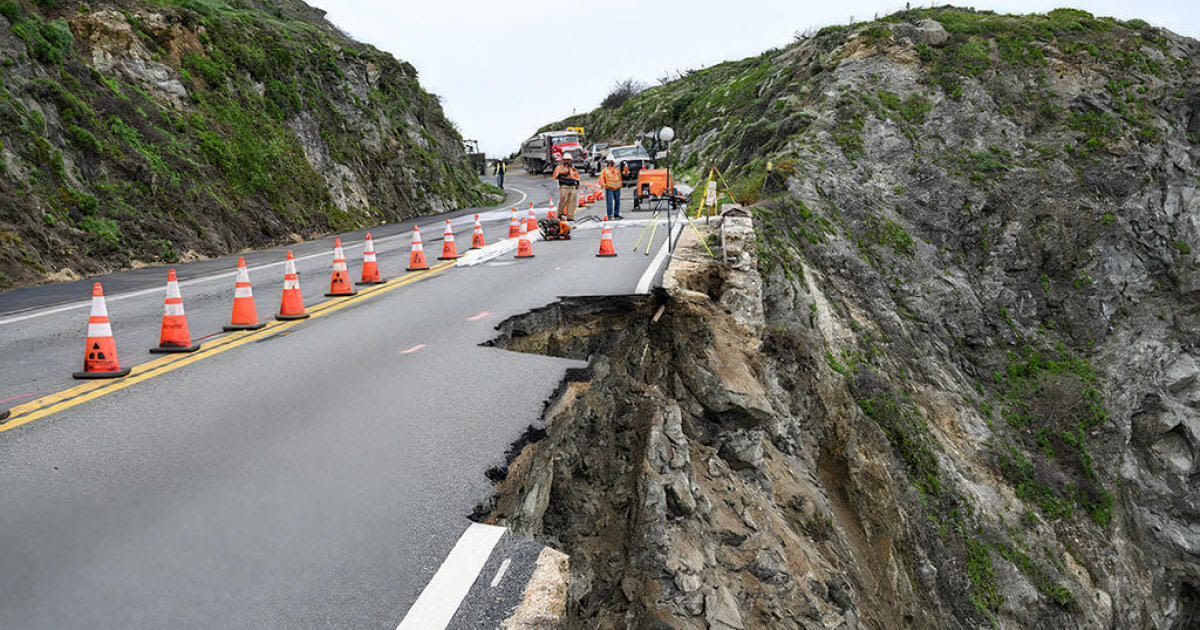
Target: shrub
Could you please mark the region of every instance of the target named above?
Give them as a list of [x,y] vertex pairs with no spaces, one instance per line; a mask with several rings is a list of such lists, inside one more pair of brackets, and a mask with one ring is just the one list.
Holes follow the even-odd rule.
[[600,106],[605,109],[616,109],[620,107],[631,98],[645,90],[646,86],[642,83],[637,81],[632,78],[628,78],[614,84],[608,95],[603,99]]
[[50,22],[44,22],[35,16],[25,21],[13,25],[12,30],[14,34],[25,42],[27,49],[33,57],[44,63],[57,64],[61,62],[64,51],[70,48],[73,42],[73,37],[65,20],[61,18]]
[[122,238],[120,228],[114,220],[92,216],[85,216],[81,222],[80,227],[86,231],[92,234],[104,245],[114,249],[120,246]]
[[0,3],[0,15],[3,15],[11,25],[16,24],[21,15],[21,6],[12,0],[2,0]]
[[88,130],[74,124],[70,124],[67,129],[66,134],[70,141],[81,148],[88,150],[94,153],[100,153],[101,147],[99,142],[95,136]]

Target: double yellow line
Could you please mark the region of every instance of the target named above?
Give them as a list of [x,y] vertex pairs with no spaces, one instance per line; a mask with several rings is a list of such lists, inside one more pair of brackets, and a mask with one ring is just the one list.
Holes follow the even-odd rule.
[[63,391],[45,396],[12,408],[9,420],[0,426],[1,433],[151,379],[234,348],[269,337],[308,321],[315,319],[448,270],[454,266],[454,261],[436,265],[425,271],[418,272],[361,290],[354,297],[326,300],[307,309],[310,315],[307,320],[275,321],[256,331],[236,332],[221,336],[205,343],[201,350],[193,353],[166,355],[135,367],[128,376],[115,379],[89,381]]

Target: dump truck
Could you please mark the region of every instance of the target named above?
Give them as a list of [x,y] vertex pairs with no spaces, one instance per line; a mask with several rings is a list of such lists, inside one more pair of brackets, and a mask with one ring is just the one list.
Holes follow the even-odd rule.
[[586,158],[585,152],[580,142],[581,138],[579,134],[573,131],[564,130],[537,133],[522,144],[521,151],[525,171],[531,174],[543,174],[551,172],[564,153],[572,154],[573,162],[581,166]]

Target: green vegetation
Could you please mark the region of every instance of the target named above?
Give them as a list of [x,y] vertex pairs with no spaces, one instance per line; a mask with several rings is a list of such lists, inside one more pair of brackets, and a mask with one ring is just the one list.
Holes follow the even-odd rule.
[[880,102],[889,113],[900,120],[912,124],[921,124],[925,121],[926,115],[932,110],[932,103],[919,93],[912,93],[902,101],[896,94],[882,90],[877,96]]
[[929,430],[924,419],[916,411],[906,397],[900,398],[888,391],[857,402],[867,416],[880,426],[894,449],[907,466],[910,477],[918,490],[927,497],[937,497],[943,491],[938,472],[937,442]]
[[986,184],[996,181],[1012,168],[1012,156],[1010,152],[992,145],[987,151],[979,152],[969,152],[961,159],[962,167],[971,180],[978,184]]
[[[30,167],[12,211],[23,229],[53,230],[68,252],[74,242],[79,265],[127,264],[129,260],[176,260],[182,248],[220,254],[226,249],[275,241],[291,233],[309,234],[358,227],[430,210],[430,205],[481,205],[496,195],[480,184],[464,159],[452,156],[460,139],[435,98],[419,86],[414,68],[370,47],[345,40],[326,25],[307,22],[318,14],[275,2],[246,3],[217,0],[161,0],[124,6],[126,21],[157,63],[173,64],[188,94],[174,104],[139,83],[105,74],[74,54],[74,41],[61,4],[0,0],[0,12],[28,53],[9,62],[0,90],[0,135],[11,159]],[[335,207],[326,178],[311,165],[305,151],[315,151],[351,168],[376,208]],[[177,44],[151,33],[140,17],[157,5],[177,6],[167,17],[185,36],[198,38],[203,46],[179,58]],[[374,74],[364,94],[354,86],[369,64]],[[33,269],[32,259],[11,259]],[[35,97],[36,110],[24,104]]]
[[57,64],[61,63],[63,56],[71,47],[73,43],[73,37],[65,20],[61,19],[45,22],[35,15],[30,15],[25,20],[12,24],[12,33],[24,41],[31,56],[44,63],[51,64]]
[[1038,562],[1033,559],[1026,553],[1011,545],[1003,543],[999,543],[993,546],[1001,556],[1017,567],[1019,571],[1029,579],[1038,590],[1060,606],[1069,607],[1077,604],[1075,596],[1067,589],[1052,578]]
[[1096,476],[1086,447],[1087,431],[1108,420],[1097,378],[1089,363],[1059,344],[1048,353],[1031,346],[1010,353],[1005,371],[994,375],[994,380],[1000,391],[998,403],[1004,419],[1016,432],[1017,443],[1000,444],[997,460],[1001,472],[1014,485],[1018,497],[1037,504],[1045,515],[1055,518],[1070,518],[1075,504],[1085,510],[1098,525],[1107,525],[1112,519],[1112,498]]
[[855,240],[858,249],[868,263],[879,270],[882,266],[882,258],[877,247],[889,247],[896,255],[908,258],[915,256],[916,250],[915,240],[900,224],[888,218],[873,213],[865,216],[860,225],[861,232],[857,236]]

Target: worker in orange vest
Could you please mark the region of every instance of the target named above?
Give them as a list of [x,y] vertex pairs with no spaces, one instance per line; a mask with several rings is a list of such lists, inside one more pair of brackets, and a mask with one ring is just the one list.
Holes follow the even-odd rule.
[[601,172],[598,181],[601,187],[605,190],[606,211],[608,219],[617,220],[622,219],[620,212],[620,204],[622,188],[622,175],[615,165],[615,161],[610,159],[607,163],[607,167]]
[[574,221],[574,217],[578,204],[578,190],[580,179],[578,171],[572,164],[572,155],[568,152],[564,152],[562,156],[562,162],[553,170],[552,177],[559,182],[560,189],[558,213],[569,221]]

